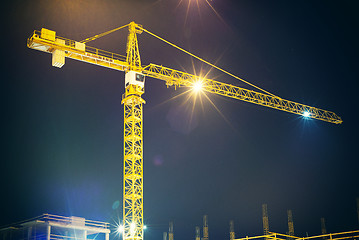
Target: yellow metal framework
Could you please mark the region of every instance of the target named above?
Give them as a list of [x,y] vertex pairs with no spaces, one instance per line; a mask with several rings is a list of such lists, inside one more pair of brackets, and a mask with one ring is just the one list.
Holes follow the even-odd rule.
[[188,87],[192,87],[196,82],[200,81],[202,86],[203,91],[220,95],[268,107],[292,113],[302,115],[306,112],[309,113],[309,117],[316,119],[338,124],[342,123],[341,118],[332,112],[283,99],[279,97],[250,90],[225,83],[220,82],[179,71],[153,64],[149,64],[143,68],[142,72],[147,76],[159,79],[164,80],[168,86]]
[[110,52],[92,47],[86,46],[84,51],[75,47],[76,41],[57,36],[56,35],[56,39],[63,40],[63,43],[51,39],[47,39],[40,31],[35,30],[30,38],[28,39],[27,44],[28,47],[37,50],[49,53],[53,53],[55,49],[64,51],[65,57],[93,64],[100,66],[122,71],[128,70],[129,65],[126,61],[126,56]]
[[[65,57],[125,72],[134,71],[144,75],[165,81],[167,86],[184,87],[192,87],[200,80],[203,91],[220,95],[268,107],[300,115],[306,114],[307,117],[338,124],[342,123],[341,118],[332,112],[305,105],[280,98],[206,61],[188,52],[144,29],[141,25],[132,22],[126,25],[86,39],[81,41],[76,41],[57,36],[55,32],[44,28],[40,31],[34,31],[27,41],[27,47],[52,54],[53,60],[53,66],[62,67],[65,62]],[[129,84],[125,89],[122,102],[124,106],[124,169],[123,202],[123,218],[124,230],[123,235],[125,240],[134,239],[143,240],[143,152],[142,105],[145,101],[141,97],[144,92],[144,88],[134,84]],[[198,59],[223,72],[263,92],[262,93],[242,88],[237,86],[216,81],[154,64],[141,65],[137,36],[143,31]],[[126,56],[87,46],[86,43],[125,27],[129,28],[126,52]]]
[[138,45],[137,37],[137,33],[140,34],[142,33],[142,26],[139,25],[132,22],[129,25],[129,32],[127,44],[127,49],[126,51],[127,55],[126,62],[130,65],[131,69],[137,71],[141,71],[141,63]]
[[143,239],[143,141],[142,124],[143,114],[142,105],[144,101],[131,84],[130,87],[126,88],[126,92],[122,101],[124,105],[124,172],[123,195],[123,226],[124,228],[123,239]]

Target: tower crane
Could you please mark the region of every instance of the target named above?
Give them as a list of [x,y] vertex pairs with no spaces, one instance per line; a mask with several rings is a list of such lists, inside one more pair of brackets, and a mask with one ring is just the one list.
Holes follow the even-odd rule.
[[[26,42],[29,48],[52,54],[52,66],[60,68],[65,64],[65,57],[125,72],[125,91],[121,98],[124,106],[124,138],[123,145],[124,149],[123,190],[123,240],[143,240],[143,123],[143,105],[145,101],[141,97],[144,92],[145,77],[150,77],[164,81],[167,86],[195,88],[201,88],[202,91],[240,100],[292,113],[315,119],[337,124],[343,123],[341,118],[332,112],[283,99],[260,88],[222,69],[171,43],[147,30],[134,22],[81,41],[76,41],[57,36],[55,31],[43,28],[39,31],[35,30]],[[217,69],[260,90],[259,92],[187,73],[151,63],[143,66],[140,58],[137,35],[145,32],[196,58]],[[127,41],[126,56],[87,46],[87,43],[125,27],[129,30]]]

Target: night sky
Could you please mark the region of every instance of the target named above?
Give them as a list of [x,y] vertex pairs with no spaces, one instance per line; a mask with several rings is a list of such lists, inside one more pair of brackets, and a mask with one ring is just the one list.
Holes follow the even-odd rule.
[[[287,208],[293,211],[295,236],[320,235],[320,218],[325,217],[328,233],[359,229],[355,197],[359,197],[358,152],[358,55],[359,4],[354,1],[276,1],[206,0],[159,0],[155,1],[123,0],[40,0],[23,1],[15,0],[2,5],[3,13],[1,98],[2,106],[2,133],[0,226],[48,213],[66,216],[77,216],[114,223],[122,216],[123,107],[120,100],[124,91],[124,73],[69,59],[61,69],[51,67],[51,55],[27,48],[26,41],[33,31],[44,27],[56,31],[57,35],[78,41],[134,21],[143,25],[146,29],[239,76],[285,99],[332,111],[342,117],[343,124],[337,125],[315,120],[306,120],[299,116],[219,96],[207,94],[219,111],[203,96],[203,105],[184,94],[177,97],[187,89],[166,88],[163,81],[147,77],[144,111],[144,220],[147,227],[145,238],[151,240],[162,240],[162,232],[168,231],[168,221],[174,221],[175,240],[194,240],[195,226],[202,226],[202,215],[208,214],[210,240],[229,240],[229,221],[234,220],[236,236],[242,237],[262,234],[261,204],[268,203],[270,231],[283,233],[287,231]],[[142,64],[153,63],[192,73],[207,73],[209,67],[143,33],[138,36]],[[88,44],[109,51],[125,54],[127,30],[123,30]],[[217,71],[211,71],[208,77],[240,86],[246,85]]]

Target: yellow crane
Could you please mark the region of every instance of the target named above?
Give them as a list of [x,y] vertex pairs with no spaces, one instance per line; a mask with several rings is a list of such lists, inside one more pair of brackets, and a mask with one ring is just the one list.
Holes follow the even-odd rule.
[[[220,95],[300,115],[337,124],[343,123],[341,118],[332,112],[305,105],[280,98],[198,57],[154,34],[134,22],[126,25],[86,39],[82,41],[76,41],[57,36],[55,31],[43,28],[39,31],[34,31],[27,41],[27,47],[52,54],[52,65],[61,68],[65,63],[65,57],[125,72],[125,92],[122,97],[122,103],[124,107],[124,165],[123,198],[123,240],[143,240],[143,234],[143,127],[142,123],[143,115],[142,106],[145,102],[141,97],[144,92],[145,76],[163,80],[167,86],[197,88],[203,91]],[[202,77],[154,64],[142,65],[141,63],[137,38],[137,34],[141,34],[143,31],[198,59],[223,72],[260,90],[261,92],[250,90],[229,84]],[[129,31],[127,42],[126,56],[87,46],[86,43],[126,27]]]

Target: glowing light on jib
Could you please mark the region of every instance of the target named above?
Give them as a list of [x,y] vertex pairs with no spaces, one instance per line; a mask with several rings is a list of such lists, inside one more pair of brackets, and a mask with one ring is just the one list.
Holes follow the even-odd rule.
[[305,118],[309,118],[310,116],[310,112],[306,111],[302,113],[304,114],[303,115]]
[[197,93],[198,92],[199,92],[203,89],[203,85],[202,81],[198,81],[194,83],[192,87],[193,91]]

